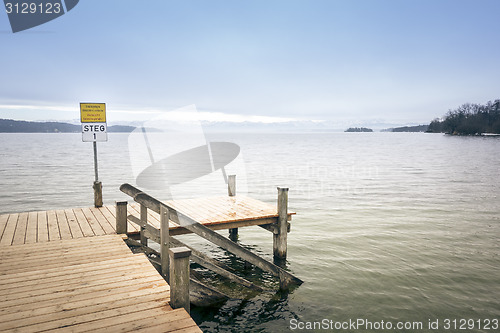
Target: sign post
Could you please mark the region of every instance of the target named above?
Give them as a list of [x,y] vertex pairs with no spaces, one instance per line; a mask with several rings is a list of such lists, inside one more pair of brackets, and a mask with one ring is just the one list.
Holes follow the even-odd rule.
[[82,142],[93,142],[95,179],[93,184],[94,194],[94,203],[95,207],[102,207],[103,203],[102,196],[102,184],[98,178],[97,142],[107,142],[107,136],[106,113],[106,107],[105,103],[80,103],[80,107],[82,128]]

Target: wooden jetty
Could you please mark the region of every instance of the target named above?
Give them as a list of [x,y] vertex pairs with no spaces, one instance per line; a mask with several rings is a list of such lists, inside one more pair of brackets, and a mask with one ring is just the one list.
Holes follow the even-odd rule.
[[130,332],[202,332],[183,307],[175,310],[169,305],[170,297],[170,287],[152,266],[144,254],[133,254],[120,236],[115,234],[102,236],[57,240],[46,242],[5,246],[0,246],[0,331],[37,332],[41,331],[62,332]]
[[[278,188],[277,208],[247,197],[236,197],[235,192],[235,176],[231,175],[228,182],[228,197],[215,197],[208,200],[203,198],[171,201],[160,201],[143,192],[139,189],[129,184],[124,184],[120,187],[121,191],[132,197],[134,201],[140,204],[139,211],[139,217],[127,213],[128,206],[126,202],[117,203],[116,218],[116,228],[119,233],[127,233],[127,227],[130,221],[138,225],[140,229],[140,243],[132,244],[142,247],[146,253],[153,253],[160,258],[160,262],[156,262],[160,267],[162,274],[168,279],[169,270],[168,251],[171,243],[189,248],[187,245],[172,237],[172,231],[176,230],[178,234],[189,232],[193,233],[230,252],[247,262],[273,275],[279,279],[280,289],[286,290],[292,285],[299,285],[303,282],[281,267],[265,260],[233,241],[224,237],[212,229],[230,228],[230,239],[236,235],[238,227],[253,225],[258,225],[273,233],[273,254],[276,261],[283,261],[287,254],[287,234],[290,229],[289,221],[294,213],[288,211],[288,188]],[[195,262],[216,273],[245,287],[256,290],[264,289],[228,271],[225,266],[213,259],[190,248]],[[148,239],[160,244],[160,253],[154,251],[148,247]],[[150,219],[151,211],[159,215],[159,227],[152,225]],[[193,278],[190,283],[201,288],[206,288]]]
[[[111,330],[127,330],[199,332],[199,329],[189,316],[190,302],[190,288],[203,297],[217,291],[195,279],[189,269],[190,260],[241,286],[260,292],[266,289],[243,278],[222,263],[195,250],[172,236],[193,233],[236,255],[251,264],[277,277],[281,289],[288,289],[291,284],[301,284],[302,281],[283,268],[265,260],[233,241],[241,227],[260,226],[272,233],[274,257],[278,261],[287,257],[287,237],[293,212],[288,212],[288,188],[278,188],[277,207],[248,197],[235,195],[235,177],[229,175],[228,196],[160,201],[128,184],[124,184],[119,188],[136,202],[117,202],[115,206],[110,206],[17,213],[0,215],[0,330],[63,330],[76,331],[95,330],[107,327]],[[143,254],[132,254],[128,246],[140,247],[157,267],[161,277]],[[230,240],[213,230],[229,229]],[[160,245],[160,252],[149,247],[148,239]],[[139,241],[132,240],[134,234]]]
[[[104,206],[97,208],[93,207],[64,209],[33,212],[14,213],[0,215],[0,245],[15,245],[94,236],[116,234],[116,206]],[[258,225],[270,231],[274,230],[278,214],[275,207],[257,200],[244,196],[232,197],[220,196],[222,197],[200,198],[171,201],[165,201],[165,203],[189,216],[199,220],[203,224],[213,230],[227,229]],[[171,236],[184,234],[192,232],[170,220],[169,229]],[[148,214],[148,222],[156,228],[160,228],[160,217],[158,213],[150,210]],[[129,203],[127,209],[128,214],[140,219],[140,203]],[[129,221],[127,225],[127,231],[129,235],[139,234],[141,228],[136,224]],[[289,219],[295,213],[289,211]]]

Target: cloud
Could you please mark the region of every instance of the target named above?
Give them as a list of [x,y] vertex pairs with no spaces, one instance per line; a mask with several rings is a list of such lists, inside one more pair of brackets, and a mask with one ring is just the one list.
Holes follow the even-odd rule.
[[[205,111],[193,111],[188,108],[177,109],[172,111],[157,109],[137,109],[133,108],[125,109],[114,109],[107,104],[107,109],[108,119],[120,119],[120,120],[133,118],[133,120],[143,119],[145,121],[156,115],[161,115],[165,118],[174,121],[191,121],[196,120],[200,121],[223,122],[244,123],[242,122],[263,123],[267,124],[272,123],[281,123],[300,120],[296,118],[235,114],[230,114],[221,112]],[[43,115],[56,112],[71,113],[71,118],[75,118],[79,117],[79,106],[51,105],[30,105],[8,104],[0,104],[0,112],[10,112],[10,113],[22,111],[44,111]]]

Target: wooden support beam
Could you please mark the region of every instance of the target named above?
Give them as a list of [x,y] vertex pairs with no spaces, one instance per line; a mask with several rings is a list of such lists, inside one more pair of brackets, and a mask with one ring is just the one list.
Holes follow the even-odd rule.
[[286,259],[287,253],[287,229],[288,207],[288,188],[278,188],[278,199],[277,203],[278,215],[277,229],[278,233],[276,234],[273,233],[273,254],[275,259],[282,260]]
[[[194,270],[190,270],[190,282],[189,286],[190,302],[192,304],[205,307],[220,303],[229,299],[230,297],[217,290],[212,287],[206,285],[197,280],[195,276],[196,274]],[[148,247],[142,246],[139,242],[129,239],[126,241],[129,246],[141,247],[145,254],[154,254],[157,256],[156,258],[148,256],[149,261],[158,269],[161,268],[161,263],[159,259],[158,260],[160,253]]]
[[[249,251],[237,244],[229,240],[196,221],[172,208],[167,206],[170,212],[170,219],[174,222],[196,234],[223,248],[256,266],[280,278],[280,289],[287,289],[290,284],[300,284],[304,282],[283,269],[261,258],[255,254]],[[160,206],[165,204],[158,200],[138,190],[137,189],[137,194],[134,198],[135,201],[158,213],[160,210]]]
[[[194,262],[232,281],[250,289],[257,291],[266,291],[266,290],[245,279],[240,277],[237,275],[230,272],[230,268],[221,262],[206,255],[201,252],[194,249],[182,242],[170,236],[170,246],[175,247],[187,247],[192,251],[190,259]],[[126,242],[132,246],[140,246],[146,255],[153,254],[156,256],[161,258],[161,254],[158,252],[148,247],[144,246],[138,242],[129,238]],[[155,232],[151,232],[151,230],[147,230],[148,234],[148,238],[154,241],[159,240],[159,231]],[[157,265],[161,266],[160,260]]]
[[[228,194],[231,198],[232,197],[236,195],[236,175],[229,175],[228,178]],[[230,228],[229,231],[229,238],[233,241],[237,241],[238,239],[238,228]]]
[[143,245],[147,246],[147,238],[145,234],[144,233],[145,230],[147,225],[147,208],[145,205],[141,204],[140,207],[140,222],[141,220],[140,229],[140,240]]
[[[159,229],[157,229],[151,225],[150,224],[146,224],[143,233],[146,239],[150,239],[159,244],[161,244],[160,234]],[[141,220],[136,217],[133,215],[128,215],[127,219],[131,222],[136,224],[139,226],[143,225],[142,224]]]
[[[224,223],[220,223],[208,225],[205,224],[203,225],[207,227],[212,230],[220,230],[227,229],[244,227],[253,226],[257,226],[263,224],[276,224],[277,217],[270,217],[268,218],[264,218],[256,220],[252,220],[248,221],[247,220],[231,222]],[[175,227],[170,229],[170,235],[175,236],[192,233],[192,232],[188,230],[183,227]]]
[[264,291],[264,289],[245,279],[240,277],[237,275],[229,272],[229,267],[218,261],[188,246],[177,239],[171,238],[172,244],[174,246],[183,246],[188,248],[192,251],[191,260],[200,265],[234,282],[253,290],[258,291]]
[[127,201],[116,201],[116,233],[119,234],[127,234]]
[[[271,232],[274,234],[278,234],[278,227],[277,223],[270,223],[268,224],[264,224],[258,225],[258,226]],[[287,222],[287,232],[289,233],[291,229],[291,223]]]
[[189,314],[190,310],[189,287],[190,282],[189,265],[189,258],[192,251],[185,247],[180,247],[178,248],[173,248],[169,249],[170,263],[170,279],[169,283],[171,288],[170,297],[170,306],[175,309],[183,307]]
[[163,204],[160,208],[160,249],[161,267],[162,275],[166,277],[167,283],[169,280],[169,253],[168,255],[169,247],[169,211]]

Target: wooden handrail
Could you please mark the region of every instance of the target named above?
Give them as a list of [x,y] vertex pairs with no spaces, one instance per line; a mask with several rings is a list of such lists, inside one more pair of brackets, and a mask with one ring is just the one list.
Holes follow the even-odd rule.
[[169,209],[170,216],[170,220],[176,223],[201,237],[206,239],[265,271],[266,271],[279,278],[280,282],[280,289],[288,289],[291,284],[302,284],[303,281],[276,265],[263,259],[239,245],[229,240],[216,232],[201,224],[164,203],[154,198],[129,184],[123,184],[120,188],[121,191],[133,197],[135,201],[160,214],[160,208],[162,205]]

